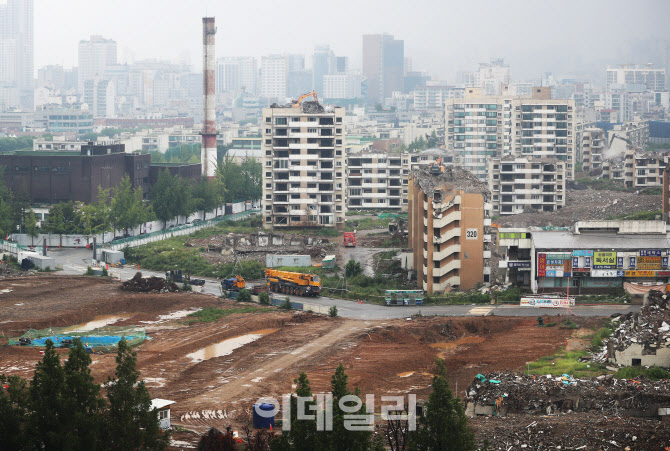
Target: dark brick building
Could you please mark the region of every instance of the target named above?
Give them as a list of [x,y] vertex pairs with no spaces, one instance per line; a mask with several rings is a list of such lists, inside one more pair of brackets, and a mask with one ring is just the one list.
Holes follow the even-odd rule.
[[[148,199],[151,182],[151,174],[158,171],[152,169],[149,154],[136,153],[128,154],[124,152],[124,145],[120,144],[94,145],[83,145],[80,152],[46,152],[24,151],[0,154],[0,166],[4,167],[4,182],[16,195],[27,198],[30,203],[54,203],[72,201],[88,203],[96,201],[99,185],[104,189],[116,187],[124,176],[128,175],[134,188],[141,187],[144,199]],[[195,179],[200,177],[200,164],[194,165],[182,165],[189,169],[182,171]]]
[[151,185],[155,184],[158,178],[159,171],[167,168],[172,176],[178,176],[185,179],[197,180],[201,178],[201,165],[199,164],[160,163],[150,164],[150,183]]

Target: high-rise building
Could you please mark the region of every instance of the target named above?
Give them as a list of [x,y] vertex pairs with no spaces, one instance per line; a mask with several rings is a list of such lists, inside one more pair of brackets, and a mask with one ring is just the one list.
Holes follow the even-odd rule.
[[666,89],[666,70],[663,68],[656,68],[651,64],[643,66],[635,65],[622,65],[617,68],[607,67],[606,90],[608,93],[614,85],[630,85],[643,85],[645,89],[655,91],[662,91]]
[[323,85],[322,92],[317,91],[317,94],[326,99],[353,99],[361,97],[361,76],[352,74],[346,75],[342,74],[340,75],[325,75],[323,78]]
[[257,66],[256,59],[252,57],[226,57],[217,59],[216,88],[218,93],[226,91],[234,92],[242,89],[247,93],[253,95],[256,93],[257,79]]
[[33,0],[7,0],[0,3],[0,107],[19,106],[27,110],[33,110],[34,49],[33,8]]
[[87,104],[91,113],[96,117],[115,117],[115,102],[116,98],[115,91],[114,82],[98,77],[92,80],[88,80],[84,82],[83,102]]
[[283,99],[287,97],[287,90],[289,62],[285,55],[269,55],[261,58],[261,88],[260,93],[261,97],[273,99]]
[[324,46],[316,46],[314,50],[312,71],[313,79],[312,84],[318,95],[324,96],[323,92],[324,88],[323,81],[324,76],[331,74],[331,64],[334,54],[328,45]]
[[317,104],[303,104],[302,108],[263,108],[263,207],[264,227],[269,229],[287,227],[344,227],[346,188],[345,159],[344,151],[345,131],[343,121],[345,108],[337,107],[327,110]]
[[482,88],[482,93],[487,96],[498,95],[502,94],[502,89],[503,85],[508,85],[510,81],[510,70],[509,66],[505,64],[503,59],[497,59],[487,63],[480,63],[478,71],[474,72],[463,72],[459,74],[460,80],[466,87]]
[[79,42],[78,67],[78,77],[79,93],[83,95],[84,89],[84,82],[94,79],[97,77],[103,77],[107,66],[113,65],[117,65],[117,43],[113,40],[104,38],[94,34],[89,40],[83,40]]
[[394,91],[403,91],[404,87],[405,64],[404,51],[404,41],[394,39],[393,35],[383,34],[374,34],[370,35],[363,35],[363,75],[367,80],[368,104],[383,103],[384,99],[391,96]]
[[58,90],[63,89],[64,85],[65,72],[63,66],[59,65],[49,65],[38,68],[37,87],[47,87]]
[[487,179],[487,163],[490,158],[511,155],[538,158],[554,158],[566,162],[566,178],[573,181],[576,147],[574,101],[565,99],[550,99],[550,88],[533,87],[530,97],[496,96],[483,96],[480,88],[466,88],[465,99],[446,99],[446,128],[445,139],[448,151],[458,156],[463,167],[473,173],[481,180]]

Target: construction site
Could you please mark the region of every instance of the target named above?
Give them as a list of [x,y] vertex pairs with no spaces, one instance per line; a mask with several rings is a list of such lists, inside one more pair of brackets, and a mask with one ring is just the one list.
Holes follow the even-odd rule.
[[[615,379],[603,364],[602,376],[582,379],[565,376],[525,375],[528,363],[584,343],[587,335],[601,327],[606,318],[570,317],[578,328],[539,327],[535,317],[411,317],[395,320],[358,320],[338,318],[232,301],[209,295],[146,287],[124,290],[122,284],[106,277],[38,275],[0,279],[0,334],[7,345],[30,330],[98,334],[141,328],[146,336],[136,344],[138,368],[153,398],[173,399],[172,421],[175,449],[193,447],[209,427],[238,429],[250,423],[252,406],[257,399],[291,393],[293,381],[302,370],[307,373],[314,393],[329,392],[331,375],[341,361],[345,366],[351,387],[358,387],[363,394],[388,395],[415,393],[420,401],[429,397],[435,358],[444,358],[451,390],[463,400],[480,444],[487,438],[493,449],[519,449],[529,447],[572,449],[618,449],[630,444],[632,449],[662,449],[657,445],[670,443],[670,431],[659,418],[659,408],[670,406],[670,385],[666,382]],[[30,378],[40,357],[40,347],[15,345],[0,346],[0,373]],[[115,353],[93,351],[91,368],[97,382],[102,384],[115,369]],[[667,301],[658,296],[643,317],[645,324],[668,313]],[[667,341],[667,323],[660,322],[660,333],[643,335]],[[198,313],[217,309],[222,315],[214,320]],[[545,317],[545,323],[564,323],[565,317]],[[68,349],[58,349],[63,359]]]

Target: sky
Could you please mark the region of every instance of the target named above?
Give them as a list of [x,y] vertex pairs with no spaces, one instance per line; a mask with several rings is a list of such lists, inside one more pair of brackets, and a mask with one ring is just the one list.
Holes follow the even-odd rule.
[[337,55],[349,56],[351,67],[361,68],[362,34],[387,32],[405,41],[405,56],[412,59],[413,69],[427,72],[437,79],[454,80],[458,70],[475,70],[480,62],[486,62],[493,58],[504,58],[510,65],[513,80],[531,80],[548,71],[568,77],[574,74],[604,75],[604,65],[622,63],[645,63],[663,53],[667,65],[670,36],[670,0],[480,0],[476,2],[465,0],[387,0],[289,1],[267,0],[223,1],[209,0],[34,0],[35,18],[35,68],[52,63],[68,67],[77,66],[78,41],[95,34],[117,41],[119,58],[122,62],[151,58],[190,63],[197,72],[201,70],[202,16],[215,16],[218,29],[216,40],[217,56],[259,56],[277,53],[303,53],[309,66],[314,45],[329,44]]

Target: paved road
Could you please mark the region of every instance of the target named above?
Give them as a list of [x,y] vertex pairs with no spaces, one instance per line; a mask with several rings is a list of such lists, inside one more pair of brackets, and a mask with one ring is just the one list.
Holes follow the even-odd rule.
[[[354,319],[379,320],[409,317],[420,312],[424,316],[482,316],[490,314],[498,316],[522,316],[533,317],[543,314],[574,314],[578,316],[609,316],[615,313],[624,313],[640,310],[640,306],[609,305],[599,306],[577,306],[570,309],[546,309],[524,308],[512,305],[434,305],[397,307],[388,307],[375,304],[359,304],[354,301],[345,300],[326,297],[308,298],[297,296],[290,296],[292,300],[308,302],[314,304],[328,307],[337,306],[339,316]],[[91,262],[92,252],[86,249],[57,249],[49,251],[49,256],[54,257],[57,265],[62,265],[64,274],[82,275]],[[109,270],[110,274],[118,277],[122,280],[126,280],[134,276],[137,271],[136,267],[128,266],[124,268],[114,268]],[[206,283],[203,293],[219,296],[221,294],[219,281],[212,279],[205,279]],[[163,273],[139,269],[145,275],[154,275],[160,277],[165,277]]]

